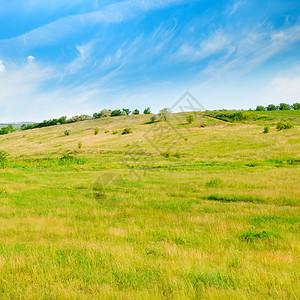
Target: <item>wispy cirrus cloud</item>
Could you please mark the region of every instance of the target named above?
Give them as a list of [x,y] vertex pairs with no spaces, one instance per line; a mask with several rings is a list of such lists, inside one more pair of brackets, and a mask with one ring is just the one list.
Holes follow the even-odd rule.
[[300,42],[300,24],[295,25],[285,29],[264,31],[260,29],[248,32],[240,32],[241,36],[232,40],[231,45],[235,50],[231,56],[223,56],[212,62],[207,66],[204,72],[212,75],[213,76],[219,76],[228,72],[238,72],[239,75],[247,73],[254,69],[259,65],[283,51],[290,48],[294,44]]
[[194,62],[206,58],[210,56],[221,52],[222,51],[231,49],[230,42],[230,38],[226,35],[220,31],[217,31],[211,35],[207,38],[201,41],[197,45],[184,44],[180,47],[178,51],[175,55],[175,59],[176,58],[182,61],[189,61]]
[[138,16],[142,13],[152,10],[165,8],[174,5],[186,2],[188,0],[142,0],[138,1],[132,0],[128,0],[111,4],[98,11],[88,13],[69,16],[37,28],[20,36],[6,40],[0,40],[0,46],[4,47],[10,44],[21,44],[27,49],[31,49],[37,47],[57,43],[66,36],[77,34],[80,29],[86,26],[109,23],[120,23]]

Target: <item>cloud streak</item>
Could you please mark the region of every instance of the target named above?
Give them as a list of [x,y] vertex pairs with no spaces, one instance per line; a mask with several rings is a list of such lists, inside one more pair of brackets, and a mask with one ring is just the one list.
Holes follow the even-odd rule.
[[166,8],[170,6],[186,2],[186,0],[126,0],[128,1],[119,2],[109,5],[98,11],[70,16],[58,20],[30,31],[20,36],[7,40],[0,40],[0,46],[6,47],[9,44],[23,45],[28,50],[39,46],[43,46],[57,43],[65,37],[76,34],[82,28],[89,26],[94,26],[98,24],[113,23],[120,23],[131,19],[144,13],[152,10]]

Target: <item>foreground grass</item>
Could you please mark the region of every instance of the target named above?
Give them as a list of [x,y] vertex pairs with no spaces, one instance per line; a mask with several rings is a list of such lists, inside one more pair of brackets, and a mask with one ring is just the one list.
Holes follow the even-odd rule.
[[[111,132],[125,127],[123,118],[82,122],[73,125],[70,137],[63,136],[64,125],[8,135],[0,138],[0,147],[11,154],[0,170],[0,293],[2,298],[63,298],[176,298],[262,298],[299,299],[299,236],[300,230],[299,207],[299,126],[284,132],[277,132],[270,119],[271,134],[262,134],[263,124],[253,122],[242,124],[227,124],[201,115],[194,125],[184,124],[184,118],[171,120],[171,127],[158,137],[145,138],[145,133],[156,131],[144,116],[125,119],[133,129],[133,134],[125,136]],[[167,142],[179,132],[180,137],[169,147]],[[96,137],[93,133],[95,126],[102,130]],[[82,149],[76,148],[79,140],[84,144]],[[273,116],[274,120],[289,116]],[[209,126],[199,127],[204,121]],[[293,122],[298,123],[297,114]]]

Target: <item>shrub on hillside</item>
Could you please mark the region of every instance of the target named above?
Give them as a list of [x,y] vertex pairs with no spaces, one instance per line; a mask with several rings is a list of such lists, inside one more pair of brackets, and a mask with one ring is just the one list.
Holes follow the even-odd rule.
[[276,128],[278,131],[283,130],[291,129],[293,127],[293,123],[291,122],[286,122],[282,121],[278,123],[277,124]]
[[150,117],[150,122],[153,123],[157,120],[157,117],[154,115]]
[[128,134],[132,133],[132,132],[131,128],[125,128],[122,133],[122,135]]
[[140,113],[141,112],[137,109],[136,108],[133,112],[134,115],[139,115]]
[[68,129],[64,131],[64,135],[67,136],[69,136],[71,132],[72,131]]
[[294,103],[292,106],[293,109],[296,110],[300,110],[300,103]]
[[98,135],[99,132],[99,128],[95,128],[94,131],[94,135]]
[[0,135],[2,135],[10,133],[16,131],[13,127],[12,125],[9,125],[0,129]]
[[270,131],[269,126],[265,126],[264,129],[264,133],[269,133],[269,129]]
[[188,115],[187,118],[187,122],[190,124],[194,122],[195,120],[194,116],[192,115]]
[[123,112],[127,115],[130,115],[131,111],[128,109],[124,109],[123,107],[122,112]]
[[169,118],[171,113],[169,109],[167,108],[163,108],[161,111],[160,109],[159,116],[162,121],[167,121]]
[[228,112],[218,113],[211,115],[212,117],[226,121],[230,122],[241,121],[245,120],[250,119],[250,117],[249,113],[244,112],[240,111],[236,112]]
[[150,107],[147,107],[146,109],[145,107],[144,114],[151,114]]
[[114,110],[111,112],[111,116],[113,117],[117,116],[121,116],[122,113],[121,110]]
[[103,118],[110,117],[111,115],[111,111],[106,109],[103,109],[100,113],[100,117]]

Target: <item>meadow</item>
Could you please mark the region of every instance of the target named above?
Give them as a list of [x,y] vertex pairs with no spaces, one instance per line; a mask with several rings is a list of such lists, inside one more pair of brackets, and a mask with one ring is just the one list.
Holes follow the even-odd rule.
[[[300,111],[279,111],[261,112],[249,111],[245,119],[232,121],[215,112],[197,112],[193,124],[186,121],[188,113],[173,114],[167,122],[149,122],[149,115],[110,117],[11,133],[0,136],[0,149],[10,155],[0,162],[0,298],[5,299],[183,299],[300,299],[300,217],[299,213],[300,195],[299,185],[300,171]],[[293,128],[286,130],[276,130],[277,122],[292,122]],[[122,134],[125,128],[131,128],[132,134]],[[264,133],[265,126],[269,126],[269,133]]]

